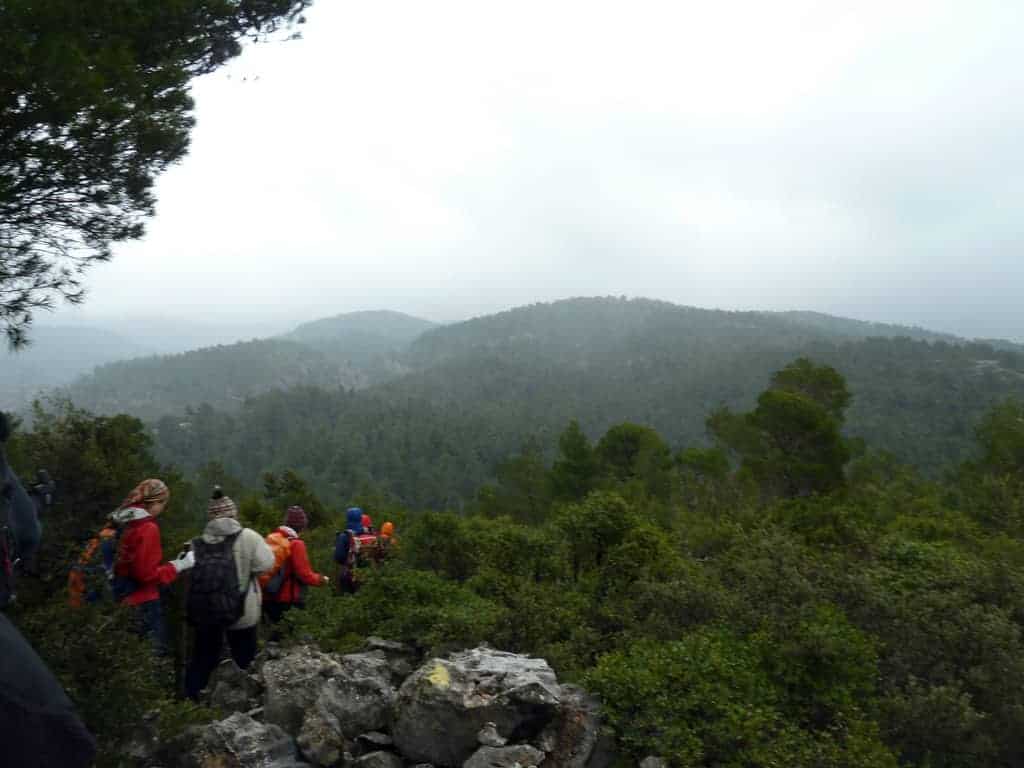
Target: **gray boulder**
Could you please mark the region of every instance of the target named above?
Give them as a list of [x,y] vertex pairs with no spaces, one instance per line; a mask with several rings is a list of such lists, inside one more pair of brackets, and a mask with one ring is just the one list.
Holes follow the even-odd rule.
[[[482,747],[478,750],[464,763],[463,768],[527,768],[541,765],[545,759],[545,753],[529,745],[513,745],[501,747]],[[560,765],[553,762],[552,765]]]
[[403,768],[403,761],[399,756],[393,753],[384,751],[374,751],[356,759],[353,765],[359,768]]
[[400,685],[402,681],[412,673],[420,655],[411,646],[401,643],[372,636],[366,639],[365,646],[367,652],[383,654],[392,672],[393,678],[396,685]]
[[391,673],[386,661],[376,654],[352,654],[333,658],[334,664],[329,667],[331,677],[323,679],[316,697],[303,716],[297,738],[302,754],[319,765],[333,765],[350,746],[348,741],[360,735],[386,728],[396,692],[391,683]]
[[307,711],[311,709],[317,701],[326,682],[341,673],[341,665],[337,658],[306,646],[297,646],[278,658],[266,660],[261,668],[265,687],[264,721],[280,727],[290,734],[298,735]]
[[664,759],[653,756],[647,756],[639,763],[639,768],[667,768],[667,763]]
[[204,696],[205,703],[225,712],[249,712],[261,706],[263,685],[259,679],[240,669],[233,660],[228,659],[221,662],[214,671],[207,686]]
[[306,765],[298,759],[294,742],[280,727],[260,723],[241,713],[236,713],[225,719],[196,729],[190,734],[192,743],[182,751],[178,764],[179,768],[219,768],[227,766],[234,768],[295,768]]
[[601,765],[601,761],[591,762],[601,736],[600,704],[577,685],[562,685],[558,715],[531,744],[548,753],[549,763],[564,768],[584,768],[589,765],[595,768]]
[[547,661],[485,648],[478,648],[453,654],[449,659],[432,659],[417,670],[403,683],[394,706],[392,736],[399,751],[411,761],[429,762],[439,766],[460,767],[477,749],[477,734],[490,721],[502,737],[515,741],[524,741],[539,735],[557,715],[562,691]]

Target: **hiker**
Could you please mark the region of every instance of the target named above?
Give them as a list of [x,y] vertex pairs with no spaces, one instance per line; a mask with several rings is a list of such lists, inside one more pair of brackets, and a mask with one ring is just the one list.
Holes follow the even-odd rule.
[[207,685],[210,675],[219,663],[225,636],[233,659],[239,668],[246,670],[256,655],[258,628],[263,597],[256,577],[274,566],[274,555],[258,532],[240,525],[236,503],[217,487],[211,496],[208,506],[208,522],[201,537],[193,541],[192,550],[195,554],[195,564],[190,575],[190,586],[187,604],[188,618],[195,628],[193,652],[186,671],[185,692],[190,699],[197,700],[200,692]]
[[160,587],[172,583],[180,573],[192,567],[195,558],[191,551],[182,554],[174,560],[163,563],[160,530],[155,519],[167,508],[170,492],[165,483],[158,479],[148,479],[141,482],[126,498],[112,516],[114,521],[124,527],[118,547],[114,571],[113,591],[117,600],[135,610],[140,634],[150,639],[160,654],[167,653],[160,597]]
[[[92,764],[96,749],[95,742],[76,713],[73,705],[59,683],[33,649],[4,614],[0,611],[0,742],[5,768],[39,768],[58,765],[73,768],[85,768]],[[6,607],[13,598],[13,568],[19,558],[30,556],[39,545],[41,533],[35,506],[7,462],[4,446],[10,431],[6,416],[0,412],[0,607]]]
[[346,529],[336,533],[334,553],[334,560],[339,565],[338,590],[343,593],[354,594],[358,591],[355,570],[359,544],[358,538],[361,534],[363,529],[363,517],[367,518],[360,507],[351,507],[346,512]]
[[68,576],[69,606],[73,608],[81,608],[84,602],[93,603],[101,601],[110,590],[120,531],[114,524],[112,519],[108,518],[103,528],[88,540],[76,564],[72,566]]
[[381,525],[376,554],[377,563],[384,561],[394,550],[397,546],[397,540],[394,534],[394,523],[390,521],[386,521]]
[[274,531],[287,539],[289,544],[287,557],[282,563],[278,589],[268,589],[269,583],[264,588],[264,615],[271,624],[277,624],[286,612],[293,607],[304,608],[306,588],[310,586],[317,587],[329,584],[329,578],[314,572],[310,564],[305,544],[300,537],[302,532],[308,526],[308,517],[302,506],[292,506],[287,509],[284,523]]

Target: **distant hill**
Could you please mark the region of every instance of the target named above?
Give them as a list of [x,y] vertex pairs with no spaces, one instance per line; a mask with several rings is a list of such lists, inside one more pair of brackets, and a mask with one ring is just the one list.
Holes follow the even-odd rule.
[[748,409],[775,371],[800,355],[835,366],[847,377],[854,399],[849,413],[848,431],[933,473],[970,455],[974,424],[993,403],[1010,395],[1024,397],[1024,354],[975,342],[914,339],[912,329],[883,325],[893,337],[873,336],[857,321],[831,323],[818,316],[704,310],[645,300],[575,299],[529,306],[427,331],[416,339],[399,361],[409,371],[362,391],[329,393],[306,387],[254,398],[234,414],[210,412],[184,434],[171,419],[161,423],[158,445],[164,457],[190,467],[217,458],[246,480],[255,481],[263,470],[292,467],[309,476],[321,489],[344,495],[360,487],[386,488],[413,504],[449,506],[486,480],[497,462],[517,451],[526,440],[537,439],[550,454],[562,429],[574,417],[593,438],[614,424],[629,420],[655,427],[676,448],[705,441],[704,419],[719,405]]
[[322,353],[296,342],[279,339],[264,339],[210,347],[174,355],[154,356],[106,364],[81,377],[61,390],[77,405],[99,413],[127,413],[151,419],[170,413],[180,413],[187,407],[208,404],[221,409],[236,409],[246,398],[275,389],[285,389],[302,384],[334,389],[355,386],[360,374],[329,359]]
[[386,310],[377,310],[346,313],[301,324],[292,331],[284,335],[285,338],[306,343],[328,341],[336,341],[350,338],[359,339],[386,339],[392,342],[407,343],[429,329],[436,327],[435,323],[398,312]]
[[897,338],[903,337],[922,341],[943,341],[951,343],[959,343],[966,340],[951,334],[936,332],[917,327],[857,320],[808,311],[761,312],[769,318],[779,318],[804,328],[817,330],[829,335],[857,338],[882,337]]
[[181,411],[186,407],[207,404],[226,410],[237,409],[246,398],[275,389],[286,389],[297,385],[318,386],[329,389],[362,388],[406,371],[400,359],[410,341],[435,324],[396,312],[381,311],[352,313],[306,323],[282,337],[218,345],[185,352],[105,364],[61,388],[77,405],[101,413],[123,412],[149,419]]
[[424,332],[436,327],[435,323],[394,311],[380,310],[347,313],[302,324],[281,338],[302,343],[322,353],[328,358],[355,372],[358,380],[356,385],[362,387],[391,378],[408,370],[402,358],[409,344]]
[[88,326],[57,326],[35,325],[31,332],[31,345],[22,351],[12,352],[4,345],[0,351],[0,410],[19,410],[37,396],[52,388],[68,383],[97,365],[138,356],[152,351],[116,333]]

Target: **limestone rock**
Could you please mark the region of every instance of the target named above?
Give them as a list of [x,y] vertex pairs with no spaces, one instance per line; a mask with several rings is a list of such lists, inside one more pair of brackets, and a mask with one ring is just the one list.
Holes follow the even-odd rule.
[[236,713],[226,719],[195,729],[192,743],[182,754],[179,763],[180,768],[220,768],[225,765],[234,768],[298,768],[306,764],[298,760],[293,740],[280,728],[274,725],[261,724],[244,714]]
[[580,687],[566,684],[562,686],[558,715],[531,744],[548,753],[549,764],[565,768],[583,768],[588,765],[601,735],[600,705]]
[[557,715],[562,691],[547,661],[485,648],[477,648],[453,654],[449,659],[435,658],[424,664],[403,683],[394,706],[392,736],[400,752],[410,760],[430,762],[438,766],[459,767],[478,749],[477,735],[487,722],[494,722],[497,732],[514,741],[525,741],[538,735]]
[[226,712],[250,712],[260,706],[263,686],[259,679],[240,669],[233,660],[229,659],[221,662],[214,671],[207,686],[204,697],[205,703]]
[[316,703],[327,680],[338,675],[342,667],[336,658],[305,646],[299,646],[275,659],[269,659],[263,664],[262,671],[265,687],[265,700],[264,721],[280,727],[290,734],[298,735],[305,715]]
[[507,745],[507,740],[497,732],[496,724],[492,722],[487,722],[477,735],[477,741],[481,746],[500,747]]
[[527,768],[541,765],[545,759],[544,753],[529,745],[522,744],[502,747],[482,747],[478,750],[464,763],[463,768]]
[[336,763],[348,746],[348,740],[368,732],[379,731],[387,726],[390,712],[396,693],[391,683],[391,673],[385,659],[373,654],[351,654],[333,658],[335,665],[330,667],[331,676],[322,682],[315,699],[304,715],[297,739],[303,754],[318,764],[326,766]]
[[381,751],[374,751],[362,756],[355,761],[354,765],[358,768],[403,768],[403,761],[399,756],[391,752]]
[[419,657],[415,649],[405,644],[372,636],[366,639],[365,645],[367,652],[382,654],[391,669],[393,680],[399,686],[412,672]]

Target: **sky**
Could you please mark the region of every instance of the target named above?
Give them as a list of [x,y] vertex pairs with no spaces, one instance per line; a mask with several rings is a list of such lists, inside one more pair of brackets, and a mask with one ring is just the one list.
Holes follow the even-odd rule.
[[197,122],[189,157],[158,179],[158,208],[144,239],[115,248],[115,260],[88,273],[89,303],[43,322],[99,322],[123,317],[173,330],[175,322],[217,325],[262,336],[316,317],[384,307],[443,322],[570,296],[626,294],[723,309],[808,309],[864,319],[912,324],[972,336],[1024,339],[1024,53],[1020,47],[1024,5],[1010,0],[808,2],[483,2],[369,3],[316,0],[299,40],[253,45],[230,66],[194,83]]

